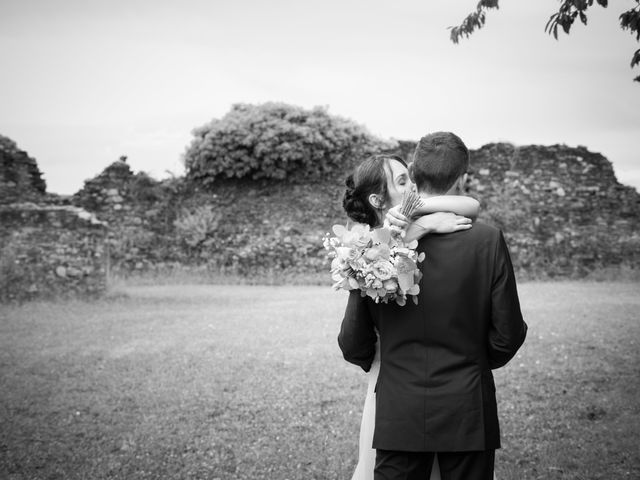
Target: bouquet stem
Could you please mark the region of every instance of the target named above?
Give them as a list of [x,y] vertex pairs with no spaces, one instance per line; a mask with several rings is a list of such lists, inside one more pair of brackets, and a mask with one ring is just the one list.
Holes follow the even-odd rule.
[[422,203],[420,196],[413,190],[408,190],[404,192],[401,206],[400,211],[401,214],[410,219],[417,209]]

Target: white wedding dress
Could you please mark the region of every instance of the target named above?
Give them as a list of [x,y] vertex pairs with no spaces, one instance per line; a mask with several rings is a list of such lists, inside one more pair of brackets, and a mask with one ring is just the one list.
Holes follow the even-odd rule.
[[[368,380],[368,386],[362,416],[359,440],[359,456],[357,465],[351,480],[373,480],[376,454],[376,450],[372,448],[373,437],[375,422],[375,388],[380,368],[380,344],[378,340],[376,343],[376,353],[370,370],[367,374]],[[429,480],[441,480],[440,472],[437,455],[437,453],[434,458],[434,462]],[[494,480],[496,480],[495,473],[494,474]]]

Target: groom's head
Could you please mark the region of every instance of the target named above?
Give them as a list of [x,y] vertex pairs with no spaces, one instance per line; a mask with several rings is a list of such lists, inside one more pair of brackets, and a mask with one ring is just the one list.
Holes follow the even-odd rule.
[[445,194],[458,188],[462,189],[466,180],[466,174],[469,164],[469,152],[463,141],[453,133],[447,132],[435,132],[421,138],[414,152],[413,163],[408,167],[411,177],[420,192],[435,195]]

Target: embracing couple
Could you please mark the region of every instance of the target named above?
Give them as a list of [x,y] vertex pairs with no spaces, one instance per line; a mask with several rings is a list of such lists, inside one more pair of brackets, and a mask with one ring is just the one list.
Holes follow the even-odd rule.
[[[478,213],[478,201],[462,195],[469,164],[469,151],[460,138],[449,132],[438,132],[423,137],[418,144],[409,168],[399,156],[377,155],[365,160],[348,179],[343,205],[351,220],[379,228],[385,220],[402,229],[407,240],[419,239],[417,250],[427,256],[420,266],[423,275],[417,304],[376,303],[356,290],[350,292],[338,342],[346,360],[369,372],[369,385],[361,423],[359,461],[353,479],[397,480],[493,480],[495,450],[501,447],[493,370],[504,366],[523,344],[527,330],[520,308],[513,268],[502,232],[498,229],[472,220]],[[404,218],[397,208],[406,189],[417,188],[423,205],[411,219]]]

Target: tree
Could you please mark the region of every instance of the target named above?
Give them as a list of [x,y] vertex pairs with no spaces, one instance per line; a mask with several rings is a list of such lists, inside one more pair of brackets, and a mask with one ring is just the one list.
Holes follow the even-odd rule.
[[[587,18],[586,11],[594,5],[594,0],[562,0],[558,12],[550,16],[544,30],[558,40],[558,28],[561,27],[565,34],[569,34],[571,28],[577,18],[586,26]],[[475,11],[470,13],[457,27],[451,27],[451,40],[457,44],[462,36],[468,38],[475,30],[483,27],[486,19],[486,12],[491,9],[499,9],[499,0],[480,0]],[[637,41],[640,41],[640,0],[636,0],[637,6],[623,13],[619,17],[621,28],[635,35]],[[632,55],[631,69],[640,63],[640,48]],[[608,0],[595,0],[596,3],[605,8],[608,6]],[[640,83],[640,75],[633,79]]]
[[206,186],[213,184],[216,179],[224,178],[251,179],[319,178],[337,169],[342,170],[355,159],[377,151],[393,148],[393,144],[374,137],[363,127],[349,120],[329,114],[325,108],[317,107],[310,110],[282,103],[265,103],[260,105],[235,104],[223,118],[216,119],[193,131],[194,137],[184,156],[184,160],[188,178]]

